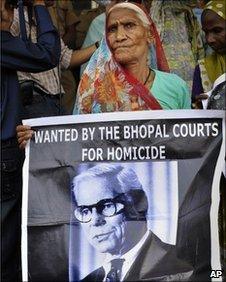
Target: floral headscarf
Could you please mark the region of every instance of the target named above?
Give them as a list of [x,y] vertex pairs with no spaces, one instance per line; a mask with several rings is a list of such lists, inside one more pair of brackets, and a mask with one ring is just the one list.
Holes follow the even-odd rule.
[[226,13],[225,8],[226,10],[226,4],[225,0],[212,0],[214,1],[209,1],[204,8],[204,10],[208,10],[207,9],[214,11],[216,13],[225,20],[226,20]]
[[[201,74],[203,88],[205,93],[211,89],[214,82],[219,76],[226,72],[226,54],[221,54],[214,52],[213,53],[202,60],[199,61],[199,65]],[[225,0],[216,0],[208,2],[204,8],[203,12],[207,10],[211,10],[214,12],[223,19],[225,20],[226,18],[226,5]]]
[[[98,49],[91,58],[81,78],[77,94],[77,99],[74,110],[74,114],[96,113],[120,111],[142,110],[155,109],[161,109],[161,106],[146,87],[115,61],[109,47],[105,36]],[[154,36],[155,42],[151,47],[151,60],[152,68],[157,68],[164,71],[169,71],[168,65],[163,51],[159,37],[154,24],[145,11],[142,6],[130,3],[121,3],[113,6],[113,8],[126,8],[138,11],[144,15],[149,24],[152,36]],[[133,107],[133,101],[139,99],[140,103],[135,103],[137,107]],[[107,23],[108,16],[105,22]]]

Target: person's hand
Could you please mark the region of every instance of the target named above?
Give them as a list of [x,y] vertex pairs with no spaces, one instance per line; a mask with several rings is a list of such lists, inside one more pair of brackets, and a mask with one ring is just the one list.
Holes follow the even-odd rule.
[[202,100],[204,100],[208,99],[208,95],[207,95],[204,93],[201,94],[196,96],[195,99],[194,108],[197,109],[203,109]]
[[16,127],[17,135],[17,139],[19,144],[19,148],[22,149],[24,149],[28,141],[29,140],[31,139],[34,133],[33,129],[32,131],[31,128],[31,127],[27,125],[19,125]]
[[0,26],[0,30],[5,31],[10,31],[10,27],[12,23],[13,19],[14,12],[13,11],[13,7],[5,2],[5,0],[1,0],[0,7],[0,19],[1,21]]

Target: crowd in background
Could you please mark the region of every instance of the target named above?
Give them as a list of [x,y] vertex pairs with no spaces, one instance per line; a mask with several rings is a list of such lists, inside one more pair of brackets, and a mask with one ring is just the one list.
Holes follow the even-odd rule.
[[[195,68],[212,50],[206,41],[205,36],[201,26],[201,16],[202,10],[207,0],[189,0],[181,1],[170,0],[166,1],[162,0],[147,0],[141,1],[146,8],[157,28],[168,64],[171,72],[180,76],[188,85],[190,92],[193,92],[193,103],[194,101],[194,95],[202,94],[197,92],[197,87],[193,85],[193,80]],[[68,53],[67,47],[71,50],[76,50],[90,46],[96,42],[100,42],[103,37],[104,32],[105,12],[107,1],[96,1],[95,9],[91,7],[91,2],[95,1],[58,1],[48,0],[46,2],[52,19],[54,24],[57,28],[66,47],[64,47],[64,55],[61,59],[60,66],[55,72],[60,72],[60,82],[57,78],[52,89],[47,89],[47,94],[63,93],[61,101],[62,113],[72,114],[79,82],[82,74],[88,62],[87,58],[85,64],[80,64],[69,66],[70,55]],[[15,18],[11,30],[13,35],[19,35],[18,14],[15,12]],[[21,83],[28,80],[36,81],[39,85],[39,81],[30,74],[31,77],[19,73],[19,79]],[[51,75],[47,75],[47,81],[42,81],[41,85],[46,85],[50,84]],[[212,83],[209,83],[208,87],[204,87],[205,92],[210,91]],[[46,74],[40,74],[40,76],[46,76]]]
[[[157,28],[168,64],[171,72],[180,76],[187,84],[192,95],[193,108],[195,108],[195,97],[202,93],[210,90],[213,83],[209,82],[202,92],[193,83],[194,74],[195,68],[205,57],[214,51],[208,44],[201,26],[201,13],[208,0],[189,0],[181,1],[170,0],[166,1],[162,0],[146,0],[141,1],[145,6]],[[47,1],[50,14],[54,24],[57,28],[66,46],[73,50],[76,50],[90,46],[96,42],[100,42],[103,37],[104,31],[105,13],[107,1],[80,1],[76,0],[72,1],[54,1]],[[61,79],[58,88],[61,87],[57,92],[63,92],[61,106],[65,114],[72,114],[79,82],[82,74],[88,62],[87,62],[70,68],[60,65],[60,75]],[[96,3],[95,8],[91,8],[91,2]],[[19,76],[21,81],[28,80],[24,78]],[[224,73],[223,68],[219,72]]]

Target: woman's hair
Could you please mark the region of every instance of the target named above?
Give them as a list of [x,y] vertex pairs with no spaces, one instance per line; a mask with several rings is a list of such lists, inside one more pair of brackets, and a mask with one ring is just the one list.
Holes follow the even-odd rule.
[[143,24],[144,27],[146,28],[150,27],[150,21],[148,17],[144,11],[135,4],[128,2],[125,2],[116,4],[111,8],[110,8],[107,14],[107,18],[111,12],[116,9],[121,8],[125,9],[123,8],[129,9],[135,12],[137,16]]

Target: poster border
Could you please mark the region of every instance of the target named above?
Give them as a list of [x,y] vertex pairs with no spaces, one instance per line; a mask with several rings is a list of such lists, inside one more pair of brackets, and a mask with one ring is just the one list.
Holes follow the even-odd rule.
[[[204,119],[218,118],[222,119],[222,145],[219,154],[214,173],[212,185],[212,203],[210,209],[211,245],[211,267],[215,270],[221,270],[219,241],[218,224],[218,217],[215,218],[211,215],[216,214],[219,206],[219,188],[216,181],[219,179],[222,172],[222,168],[224,167],[225,145],[225,112],[221,110],[167,110],[163,112],[162,110],[157,110],[155,111],[137,111],[135,116],[133,112],[119,112],[95,114],[77,115],[59,116],[39,118],[23,120],[23,125],[40,126],[58,125],[80,123],[78,124],[89,123],[93,123],[110,121],[141,120],[151,120],[156,119],[160,120],[171,119],[183,119],[206,118]],[[23,185],[22,208],[22,236],[21,241],[22,273],[23,281],[28,281],[28,254],[27,226],[28,198],[29,168],[30,141],[26,144],[25,153],[26,156],[23,168]],[[212,278],[212,281],[222,281],[222,278]],[[214,245],[218,247],[213,250]]]
[[29,140],[26,146],[25,151],[25,159],[23,167],[23,180],[22,201],[22,205],[21,234],[21,254],[22,274],[22,281],[29,281],[28,278],[28,238],[27,234],[28,210],[28,192],[29,174],[30,148],[30,140]]
[[[55,116],[23,120],[23,125],[38,126],[42,126],[68,124],[77,123],[102,122],[110,120],[114,121],[127,120],[140,120],[151,119],[149,120],[156,119],[161,120],[170,119],[174,119],[181,118],[179,119],[205,118],[209,119],[214,118],[220,118],[225,119],[225,112],[222,110],[162,110],[157,110],[153,111],[141,111],[117,112],[105,113],[91,114],[75,115]],[[136,116],[133,114],[136,113]]]

